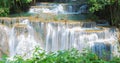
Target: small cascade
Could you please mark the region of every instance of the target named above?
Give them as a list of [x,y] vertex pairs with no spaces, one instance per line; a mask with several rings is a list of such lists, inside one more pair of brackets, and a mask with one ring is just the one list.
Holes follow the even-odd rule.
[[95,43],[95,44],[92,48],[93,52],[97,54],[100,58],[109,60],[110,59],[112,58],[112,50],[113,46],[110,44],[99,43]]
[[35,46],[40,46],[42,48],[40,45],[43,45],[41,44],[42,40],[36,40],[35,33],[32,27],[30,26],[29,26],[28,22],[29,24],[28,20],[23,20],[22,23],[20,23],[16,24],[18,23],[14,24],[14,25],[11,32],[10,43],[10,56],[20,55],[24,57],[25,58],[30,58],[32,53],[33,53],[33,51],[35,48]]
[[8,27],[1,24],[0,25],[0,57],[3,57],[1,56],[5,54],[9,55],[9,39],[10,35],[9,37],[10,31],[10,29]]
[[73,7],[71,6],[69,6],[68,9],[69,12],[72,12],[73,11]]
[[[86,4],[83,5],[79,4],[53,4],[52,2],[52,6],[48,6],[51,4],[47,5],[48,4],[44,5],[46,4],[39,4],[38,6],[34,6],[30,8],[29,13],[35,13],[39,14],[41,11],[41,13],[45,13],[58,14],[77,14],[88,13],[88,5]],[[74,10],[74,11],[73,12],[73,10]]]
[[78,13],[88,13],[88,5],[87,4],[83,4],[79,9]]

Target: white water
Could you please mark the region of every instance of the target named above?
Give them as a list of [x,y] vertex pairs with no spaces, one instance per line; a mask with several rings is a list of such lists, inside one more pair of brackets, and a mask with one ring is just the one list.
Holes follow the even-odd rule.
[[[118,55],[118,47],[117,49],[118,44],[117,31],[115,28],[98,28],[96,27],[96,23],[92,22],[75,23],[74,24],[61,22],[62,23],[46,22],[33,22],[29,20],[21,20],[17,23],[14,23],[10,25],[11,27],[6,26],[9,24],[5,23],[4,22],[4,26],[0,26],[1,36],[0,35],[1,42],[1,46],[3,43],[3,46],[6,42],[10,45],[6,45],[6,47],[10,47],[7,49],[10,51],[8,55],[12,57],[16,55],[20,55],[24,57],[25,58],[30,58],[32,55],[34,47],[38,45],[43,49],[48,52],[52,52],[60,50],[67,50],[73,48],[75,48],[81,51],[85,48],[89,48],[99,55],[100,56],[102,56],[103,55],[102,50],[105,50],[107,52],[111,52],[111,54],[109,54],[109,59],[112,55],[113,52],[115,54],[113,55]],[[16,19],[15,22],[17,22]],[[7,27],[9,28],[6,28]],[[8,41],[5,41],[6,40]]]
[[9,55],[9,39],[10,35],[9,37],[10,31],[9,33],[10,29],[8,27],[1,24],[0,25],[0,57],[2,57],[2,54],[6,54]]
[[34,48],[35,50],[35,46],[40,46],[40,44],[42,40],[36,41],[36,38],[34,33],[35,33],[32,27],[30,26],[29,26],[28,22],[29,24],[28,20],[24,20],[24,21],[18,24],[15,24],[12,29],[11,33],[10,42],[9,40],[10,45],[9,43],[10,50],[9,48],[10,52],[10,56],[12,57],[16,55],[20,55],[24,57],[24,58],[28,58],[32,57],[31,53],[32,55]]
[[[75,48],[81,51],[86,48],[90,48],[91,49],[101,57],[104,56],[103,54],[108,52],[110,52],[109,56],[106,57],[110,58],[112,57],[112,53],[116,53],[114,54],[115,56],[117,52],[118,42],[117,36],[117,32],[114,28],[112,29],[113,28],[103,29],[95,29],[94,27],[90,28],[84,28],[77,26],[73,26],[76,24],[71,25],[67,24],[69,25],[61,24],[57,24],[57,27],[56,25],[55,27],[56,23],[48,23],[47,26],[48,24],[47,29],[48,27],[47,31],[46,44],[46,51],[50,52],[49,51],[65,50],[73,48]],[[103,53],[103,49],[105,52]],[[90,31],[87,31],[88,30]]]
[[[53,25],[50,23],[49,22],[47,29],[48,27],[46,42],[46,48],[49,52],[49,50],[53,51],[57,50],[61,49],[59,50],[68,49],[74,47],[80,50],[84,48],[85,47],[91,46],[90,47],[94,46],[94,43],[98,42],[99,44],[99,42],[102,43],[110,43],[112,45],[117,43],[117,39],[116,34],[115,32],[109,32],[112,30],[110,30],[105,31],[107,30],[100,31],[102,30],[98,30],[98,32],[95,31],[97,30],[93,28],[92,30],[94,31],[92,32],[87,31],[89,32],[85,31],[89,29],[87,29],[79,27],[77,27],[77,28],[73,26],[72,28],[69,28],[69,26],[65,26],[67,25],[61,27],[59,26],[55,27],[57,26],[54,27],[54,23]],[[61,38],[60,40],[58,39]],[[59,49],[58,47],[59,45]],[[59,29],[56,29],[57,28]],[[91,31],[91,28],[90,29]],[[100,37],[101,36],[103,37]]]
[[[64,6],[66,5],[58,4],[60,5],[55,6],[54,5],[52,9],[46,8],[33,8],[35,7],[31,8],[30,7],[29,13],[37,13],[37,14],[41,13],[45,13],[58,14],[75,14],[88,13],[88,9],[87,8],[88,6],[86,4],[81,6],[80,8],[79,6],[79,10],[76,11],[76,12],[72,10],[74,9],[71,5],[67,6],[69,10],[67,10],[69,11],[65,10]],[[55,5],[56,5],[56,4],[55,3]],[[41,7],[42,7],[42,6],[41,5]]]

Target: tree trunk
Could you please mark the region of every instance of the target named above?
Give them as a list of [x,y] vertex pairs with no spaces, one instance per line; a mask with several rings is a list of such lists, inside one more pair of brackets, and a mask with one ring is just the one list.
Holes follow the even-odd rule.
[[36,0],[32,0],[32,1],[31,5],[35,5],[36,4]]

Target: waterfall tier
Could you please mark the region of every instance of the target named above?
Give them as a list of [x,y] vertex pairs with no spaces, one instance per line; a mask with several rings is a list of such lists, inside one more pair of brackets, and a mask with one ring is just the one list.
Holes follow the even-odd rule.
[[29,13],[38,13],[36,14],[42,13],[46,13],[59,14],[75,14],[88,13],[88,5],[86,4],[57,4],[53,3],[49,4],[40,4],[42,3],[35,5],[37,6],[32,6],[30,9]]
[[[111,54],[117,54],[118,48],[117,50],[118,42],[118,38],[117,33],[118,35],[118,31],[116,28],[102,27],[97,27],[96,23],[94,22],[77,22],[61,20],[59,21],[55,21],[49,20],[51,21],[44,21],[38,19],[40,18],[34,19],[36,18],[29,18],[25,17],[27,18],[1,18],[0,21],[1,24],[5,26],[0,26],[0,31],[2,32],[0,38],[2,40],[0,44],[0,45],[8,44],[10,45],[5,45],[6,47],[5,49],[1,46],[1,48],[3,52],[8,54],[8,55],[13,56],[17,54],[24,56],[27,58],[30,57],[30,53],[31,55],[33,48],[34,50],[34,46],[38,45],[43,49],[48,52],[52,51],[65,50],[73,48],[75,48],[81,51],[85,48],[89,48],[94,51],[94,52],[99,54],[101,56],[103,50],[111,52]],[[9,54],[8,51],[5,50],[10,50],[9,51]],[[7,41],[4,41],[5,40]]]

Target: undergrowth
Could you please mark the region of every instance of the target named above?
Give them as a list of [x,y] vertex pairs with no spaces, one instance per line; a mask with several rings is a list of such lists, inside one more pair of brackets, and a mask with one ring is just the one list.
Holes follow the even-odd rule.
[[38,48],[35,49],[32,57],[28,59],[24,59],[24,58],[18,55],[17,55],[13,58],[12,59],[8,58],[7,60],[7,57],[3,57],[3,58],[0,62],[1,63],[120,63],[120,58],[118,58],[116,57],[110,60],[101,59],[95,54],[91,52],[86,50],[82,52],[77,51],[79,50],[73,49],[60,51],[47,53],[43,50],[38,47]]

